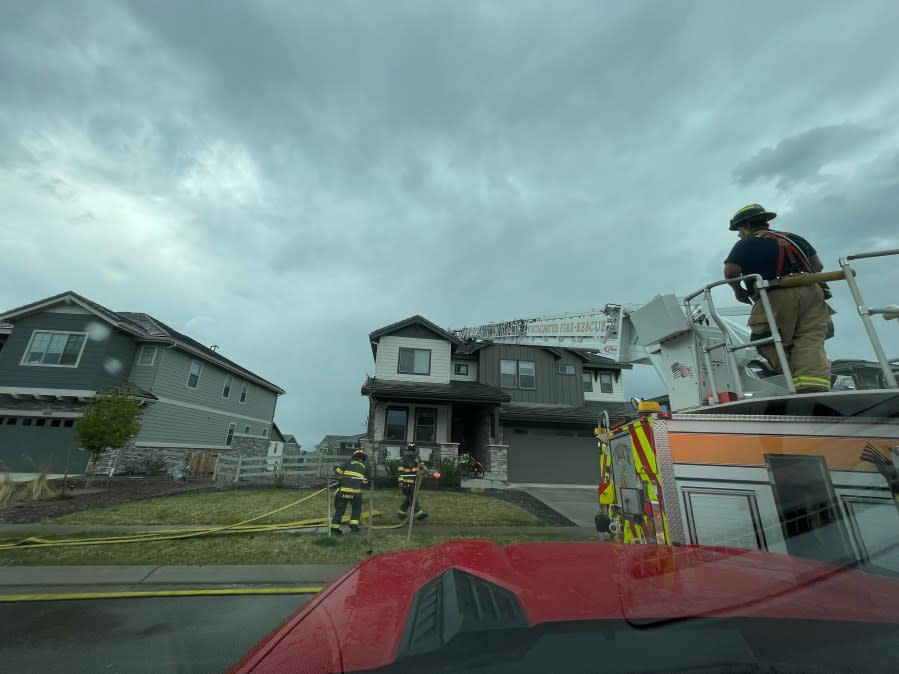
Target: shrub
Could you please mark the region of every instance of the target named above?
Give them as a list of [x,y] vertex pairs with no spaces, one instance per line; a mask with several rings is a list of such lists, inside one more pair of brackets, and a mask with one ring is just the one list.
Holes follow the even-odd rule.
[[451,458],[442,458],[439,463],[438,468],[441,474],[441,476],[438,482],[438,486],[443,487],[456,488],[461,486],[461,481],[463,477],[463,470],[455,460]]
[[146,473],[147,475],[154,476],[164,475],[168,473],[169,467],[166,461],[160,457],[156,456],[150,456],[143,460],[140,464],[142,472]]
[[12,480],[11,475],[7,472],[5,475],[3,483],[0,486],[0,507],[5,507],[11,505],[16,495],[16,483]]
[[31,500],[35,501],[55,498],[56,495],[50,487],[47,481],[47,471],[43,471],[31,480],[26,487],[25,492],[27,497]]

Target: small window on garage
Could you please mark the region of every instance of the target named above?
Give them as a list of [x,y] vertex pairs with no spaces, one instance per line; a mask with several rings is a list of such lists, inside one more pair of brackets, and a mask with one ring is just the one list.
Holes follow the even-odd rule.
[[9,425],[16,425],[17,423],[17,418],[15,417],[10,417],[6,419],[6,424]]
[[51,427],[60,427],[61,423],[61,419],[52,419],[51,422]]
[[64,420],[63,427],[67,428],[71,428],[74,424],[74,420],[70,419]]
[[35,425],[39,427],[43,427],[46,423],[46,419],[42,418],[39,418],[35,420]]
[[601,393],[613,393],[613,378],[611,373],[602,372],[599,376],[600,388]]
[[22,421],[22,425],[25,426],[31,426],[33,423],[33,419],[29,417],[25,417]]

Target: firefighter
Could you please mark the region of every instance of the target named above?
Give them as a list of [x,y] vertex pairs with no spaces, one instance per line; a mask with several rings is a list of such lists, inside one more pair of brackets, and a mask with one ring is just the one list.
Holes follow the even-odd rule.
[[367,456],[364,450],[356,449],[353,453],[351,459],[334,469],[339,481],[339,486],[335,495],[334,506],[334,514],[330,526],[333,533],[341,536],[341,521],[348,504],[352,507],[349,523],[351,532],[359,532],[362,502],[362,487],[368,484],[369,480],[368,475]]
[[416,455],[417,450],[415,444],[411,442],[406,445],[398,470],[399,483],[404,499],[398,511],[398,516],[401,520],[407,517],[409,508],[412,507],[417,520],[425,520],[428,516],[421,507],[419,502],[416,498],[413,506],[413,502],[416,482],[425,469],[424,465]]
[[[824,345],[825,339],[832,335],[831,310],[826,303],[829,293],[823,284],[812,284],[807,286],[772,288],[768,290],[772,310],[797,393],[829,392],[831,383],[831,369]],[[749,274],[758,274],[767,281],[790,276],[820,272],[823,266],[813,246],[799,235],[770,230],[768,222],[777,216],[758,204],[750,204],[737,211],[730,221],[730,230],[738,232],[740,238],[725,259],[724,278],[733,278]],[[744,288],[739,282],[731,282],[737,301],[749,304],[755,300],[748,322],[753,340],[771,337],[771,331],[762,306],[751,283]],[[756,347],[776,371],[782,371],[773,343]]]

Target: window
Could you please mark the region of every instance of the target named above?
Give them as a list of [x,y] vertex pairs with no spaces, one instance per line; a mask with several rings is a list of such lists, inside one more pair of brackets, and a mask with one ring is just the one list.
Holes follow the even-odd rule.
[[82,333],[70,333],[35,331],[21,364],[30,365],[37,365],[71,367],[77,367],[86,341],[86,335]]
[[500,386],[507,388],[515,388],[517,385],[517,362],[513,360],[500,360]]
[[559,363],[558,370],[559,374],[566,375],[575,375],[575,366],[572,364],[563,364]]
[[263,428],[262,431],[262,435],[263,437],[267,437],[268,430],[267,428]]
[[500,360],[500,386],[507,388],[536,389],[536,372],[535,363],[531,361]]
[[536,372],[535,363],[531,361],[519,361],[518,366],[518,382],[519,388],[526,389],[536,389]]
[[408,412],[407,408],[388,408],[386,413],[385,436],[385,440],[402,441],[406,439],[407,430]]
[[235,423],[229,424],[226,440],[226,445],[231,447],[235,429]]
[[150,366],[154,365],[157,347],[153,346],[143,345],[141,348],[138,359],[138,364],[141,366]]
[[430,442],[432,443],[436,441],[436,432],[437,410],[433,408],[417,408],[416,411],[414,440],[417,442]]
[[245,403],[247,399],[248,391],[248,384],[243,382],[241,389],[240,400],[239,398],[240,403]]
[[51,427],[59,427],[61,424],[61,420],[59,419],[52,419],[51,422]]
[[197,389],[198,383],[202,369],[202,364],[197,361],[191,361],[189,377],[188,376],[187,387]]
[[600,385],[600,391],[603,393],[613,393],[613,379],[612,374],[608,373],[600,373],[599,377]]
[[457,363],[454,367],[454,371],[455,375],[459,375],[464,376],[469,374],[469,365],[462,363]]
[[230,375],[226,375],[225,377],[223,389],[222,394],[222,398],[227,399],[230,397],[230,393],[233,381],[233,377]]
[[34,423],[32,418],[25,417],[27,418],[23,418],[22,425],[25,426],[30,426]]
[[430,367],[431,351],[427,349],[400,348],[397,373],[426,375],[430,375]]
[[63,425],[64,426],[62,427],[69,428],[73,427],[74,423],[73,419],[68,419],[64,421]]
[[593,372],[586,371],[582,373],[583,388],[584,392],[593,392]]
[[17,423],[17,418],[15,417],[10,417],[6,419],[6,424],[9,425],[16,425]]
[[250,427],[251,426],[247,425],[245,427],[244,433],[248,435],[249,433],[250,435]]
[[39,427],[42,427],[46,425],[46,419],[42,418],[39,418],[35,420],[35,425]]

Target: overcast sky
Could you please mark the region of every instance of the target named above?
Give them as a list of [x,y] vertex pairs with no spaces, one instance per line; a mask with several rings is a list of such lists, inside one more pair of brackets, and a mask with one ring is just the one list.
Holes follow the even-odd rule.
[[[899,244],[899,2],[423,2],[49,2],[0,0],[0,311],[71,289],[114,310],[146,311],[287,389],[275,414],[278,425],[310,448],[326,433],[358,434],[368,405],[358,390],[373,364],[367,333],[418,312],[445,328],[648,300],[659,292],[687,293],[721,276],[723,259],[736,238],[726,227],[734,210],[756,200],[780,214],[776,226],[809,237],[829,270],[841,255]],[[838,336],[827,344],[832,357],[871,357],[844,285],[835,288]],[[864,266],[870,303],[899,302],[899,265],[880,260]],[[651,368],[636,367],[627,386],[631,395],[662,392]],[[899,355],[898,326],[877,320],[892,355]]]

